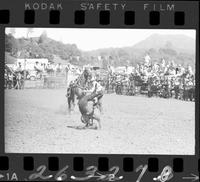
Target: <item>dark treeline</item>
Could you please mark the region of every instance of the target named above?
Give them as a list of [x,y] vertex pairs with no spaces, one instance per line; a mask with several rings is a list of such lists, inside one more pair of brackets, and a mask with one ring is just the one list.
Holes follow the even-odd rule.
[[64,44],[58,41],[53,40],[47,37],[46,33],[44,32],[40,37],[34,38],[21,38],[17,39],[15,38],[10,34],[6,35],[5,40],[5,49],[11,56],[21,58],[47,58],[51,61],[53,61],[54,57],[55,56],[59,56],[61,59],[66,60],[72,59],[73,56],[79,56],[81,55],[81,51],[79,50],[75,44]]
[[57,63],[62,60],[62,63],[69,63],[81,66],[81,65],[90,64],[98,66],[107,67],[107,65],[119,66],[123,66],[127,65],[134,66],[138,63],[142,61],[144,57],[147,52],[151,57],[153,61],[160,62],[163,58],[167,61],[174,60],[175,63],[185,65],[189,64],[194,68],[195,54],[191,53],[180,51],[173,47],[170,42],[166,42],[164,46],[157,48],[152,47],[148,49],[144,48],[125,47],[121,48],[110,48],[100,49],[92,51],[86,51],[84,52],[79,49],[76,44],[65,44],[59,41],[56,41],[48,37],[45,31],[38,37],[34,37],[32,38],[28,37],[28,32],[26,38],[16,38],[11,34],[5,35],[5,49],[9,57],[22,58],[47,58],[51,61]]

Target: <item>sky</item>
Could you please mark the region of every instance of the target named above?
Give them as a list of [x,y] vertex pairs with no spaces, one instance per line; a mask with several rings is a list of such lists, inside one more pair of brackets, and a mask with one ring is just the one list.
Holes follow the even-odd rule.
[[[195,39],[196,35],[196,30],[170,29],[98,29],[90,28],[92,29],[74,28],[34,28],[32,33],[28,37],[38,37],[45,31],[47,32],[47,36],[52,39],[64,42],[62,43],[76,44],[78,48],[84,51],[95,50],[95,49],[104,48],[117,47],[132,46],[137,43],[145,39],[153,34],[177,35],[185,35]],[[27,28],[15,28],[15,33],[13,36],[17,38],[26,37]],[[10,28],[6,28],[6,34],[10,33]]]

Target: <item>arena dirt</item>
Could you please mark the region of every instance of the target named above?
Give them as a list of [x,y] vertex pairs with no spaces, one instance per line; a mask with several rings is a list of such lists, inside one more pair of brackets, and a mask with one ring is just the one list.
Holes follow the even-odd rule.
[[66,90],[59,90],[27,89],[25,90],[5,90],[5,151],[12,153],[101,153],[120,154],[124,153],[129,154],[194,154],[195,142],[195,102],[183,101],[173,99],[151,98],[144,96],[121,96],[113,94],[104,95],[103,102],[103,114],[101,118],[102,130],[88,129],[78,129],[79,126],[83,126],[80,120],[80,115],[77,105],[71,115],[67,110]]

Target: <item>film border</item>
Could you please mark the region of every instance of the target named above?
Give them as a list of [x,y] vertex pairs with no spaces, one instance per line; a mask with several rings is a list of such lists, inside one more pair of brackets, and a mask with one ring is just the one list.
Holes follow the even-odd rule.
[[[184,1],[171,1],[169,2],[175,4],[177,12],[185,12],[185,20],[184,25],[174,25],[174,12],[164,12],[159,9],[155,11],[151,9],[146,11],[142,9],[147,1],[122,1],[127,5],[126,10],[109,10],[110,14],[110,22],[105,24],[99,24],[99,18],[100,10],[95,9],[91,11],[87,10],[80,10],[80,1],[58,1],[63,4],[63,10],[57,11],[42,10],[26,11],[28,17],[31,16],[31,12],[35,17],[33,23],[27,23],[24,17],[25,8],[25,4],[28,1],[23,0],[16,4],[11,0],[1,2],[0,10],[9,10],[9,17],[0,27],[0,36],[4,41],[5,33],[5,27],[53,27],[86,28],[157,28],[162,29],[166,28],[175,29],[196,29],[197,35],[196,50],[199,50],[199,22],[198,18],[199,8],[199,3],[195,1],[188,2]],[[191,173],[195,173],[199,172],[199,114],[199,51],[196,51],[196,74],[197,84],[196,88],[197,92],[195,110],[196,108],[195,119],[196,120],[195,133],[196,142],[195,149],[195,156],[189,156],[151,155],[105,155],[97,154],[98,155],[67,154],[4,154],[4,122],[0,122],[0,126],[1,130],[0,135],[1,140],[0,155],[0,164],[8,164],[1,168],[5,175],[9,176],[10,181],[13,174],[16,173],[22,181],[27,176],[27,171],[35,171],[39,165],[46,165],[49,169],[46,170],[49,172],[53,171],[55,173],[64,166],[69,165],[69,171],[68,176],[75,173],[79,174],[84,171],[86,167],[92,165],[99,166],[100,171],[108,171],[109,167],[118,165],[121,171],[120,175],[126,179],[134,181],[138,178],[138,173],[131,173],[136,168],[141,165],[145,166],[147,164],[151,173],[143,177],[141,181],[145,181],[154,177],[161,172],[164,167],[168,165],[173,167],[175,179],[179,179],[176,174],[184,173],[183,175],[186,179],[199,180],[193,176],[187,176]],[[128,11],[134,12],[135,22],[128,25],[124,23],[124,13]],[[152,12],[159,12],[160,20],[154,25],[150,25],[149,15]],[[78,10],[78,14],[85,14],[83,15],[76,15],[79,16],[84,16],[84,23],[74,23],[74,12]],[[52,12],[57,14],[60,17],[59,22],[55,19],[50,23],[49,17]],[[1,105],[4,106],[4,91],[3,84],[1,84],[1,98],[0,99]],[[148,4],[166,4],[168,1],[148,1]],[[4,46],[0,46],[0,59],[4,61]],[[27,161],[34,164],[32,167],[23,164],[23,160]],[[1,121],[4,121],[4,110],[1,106]],[[0,67],[4,71],[4,63],[0,61]],[[3,72],[2,70],[0,77],[1,83],[3,83]],[[51,164],[59,161],[59,165],[56,167]],[[29,0],[28,3],[33,3],[37,1]],[[139,17],[143,17],[142,21],[138,21]],[[158,16],[153,13],[152,17]],[[103,167],[98,165],[103,163]],[[85,1],[90,3],[93,1]],[[78,162],[78,168],[76,166]],[[24,166],[26,170],[23,170]],[[179,165],[181,163],[184,165]]]

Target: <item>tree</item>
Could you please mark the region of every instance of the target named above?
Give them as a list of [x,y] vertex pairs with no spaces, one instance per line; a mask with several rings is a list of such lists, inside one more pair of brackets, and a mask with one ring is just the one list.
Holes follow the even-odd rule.
[[44,43],[47,39],[47,32],[45,30],[40,36],[38,42],[39,44]]
[[5,40],[5,48],[6,52],[10,52],[12,56],[13,55],[16,54],[19,48],[18,47],[18,43],[16,39],[10,34],[8,35],[6,35]]
[[27,28],[27,33],[26,36],[28,40],[30,34],[34,32],[34,28]]
[[103,69],[107,69],[107,68],[109,64],[108,60],[104,57],[102,57],[102,67]]
[[160,54],[163,54],[171,56],[176,56],[177,54],[178,53],[174,50],[169,48],[160,48],[159,51]]

